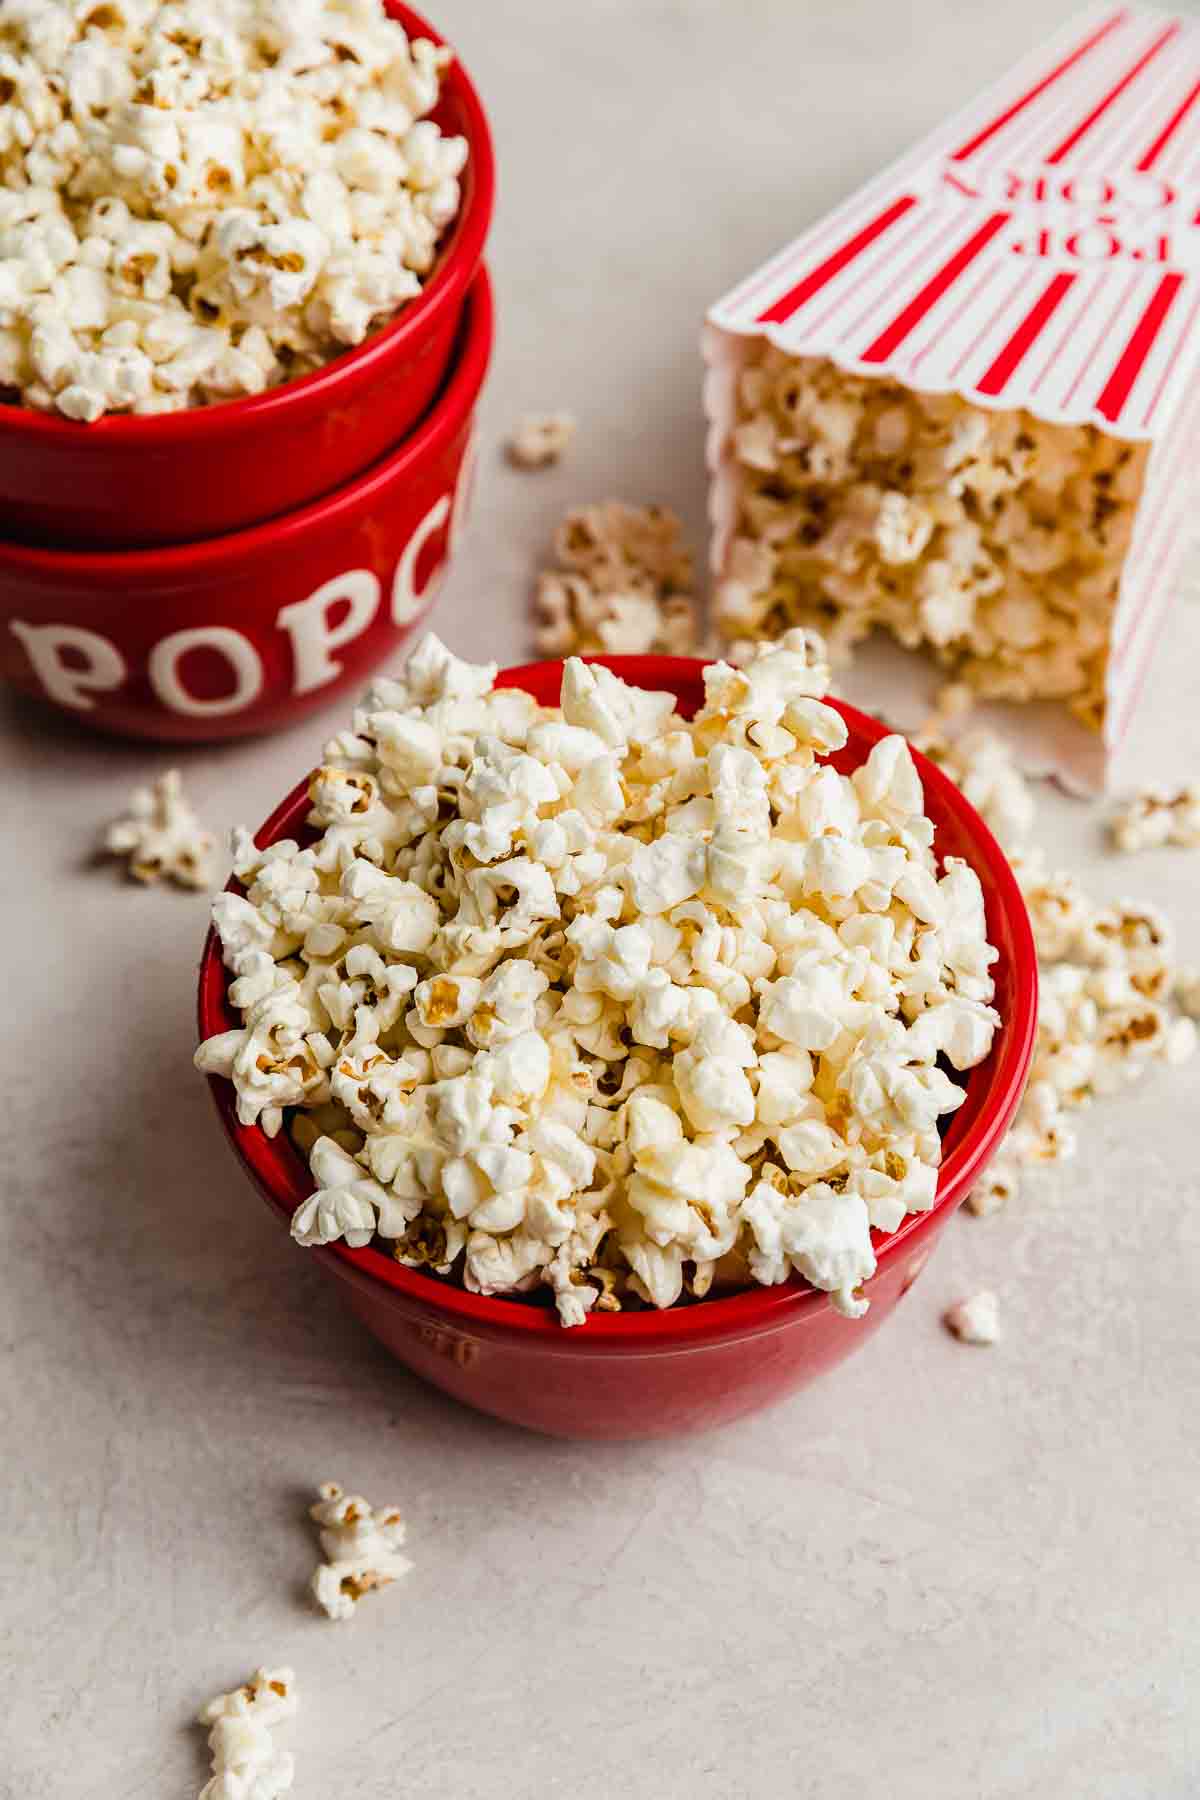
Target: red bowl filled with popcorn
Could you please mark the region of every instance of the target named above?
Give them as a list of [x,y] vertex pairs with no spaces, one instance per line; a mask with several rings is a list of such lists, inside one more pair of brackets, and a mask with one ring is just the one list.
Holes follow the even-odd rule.
[[449,379],[424,422],[402,445],[336,492],[277,520],[203,542],[129,552],[52,550],[0,542],[0,678],[104,731],[167,742],[222,740],[275,729],[328,702],[345,684],[360,684],[383,657],[393,653],[432,602],[448,566],[471,496],[473,414],[489,363],[493,337],[493,295],[485,268],[472,284]]
[[[283,9],[251,37],[185,45],[169,14],[142,24],[111,7],[89,33],[86,9],[57,9],[40,55],[72,59],[69,83],[49,80],[39,98],[38,180],[0,194],[0,391],[10,404],[0,405],[0,538],[95,547],[180,543],[231,531],[289,512],[342,485],[404,439],[427,411],[446,375],[491,221],[496,175],[488,121],[469,77],[421,15],[395,0],[382,1],[373,23],[336,13],[290,26]],[[76,168],[62,136],[82,142],[80,114],[92,152],[85,170]],[[88,48],[102,62],[91,90],[81,63]]]
[[977,814],[943,773],[869,717],[822,696],[827,675],[806,634],[792,634],[744,670],[657,655],[528,665],[492,679],[426,639],[397,679],[378,684],[316,770],[235,853],[236,880],[217,901],[200,971],[198,1055],[234,1153],[261,1196],[345,1289],[352,1309],[402,1363],[470,1406],[554,1436],[627,1439],[708,1428],[757,1409],[816,1379],[870,1339],[920,1273],[936,1238],[1004,1138],[1026,1082],[1036,1026],[1037,965],[1029,920],[1010,865]]

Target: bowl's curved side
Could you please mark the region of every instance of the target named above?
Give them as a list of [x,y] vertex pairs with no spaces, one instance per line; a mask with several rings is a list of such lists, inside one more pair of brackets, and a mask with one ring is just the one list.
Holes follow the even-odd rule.
[[[400,1358],[478,1407],[553,1431],[561,1397],[570,1389],[577,1407],[597,1377],[589,1367],[612,1356],[645,1362],[723,1347],[728,1353],[717,1386],[729,1386],[727,1417],[761,1402],[765,1389],[739,1406],[736,1391],[765,1357],[780,1368],[781,1390],[841,1359],[863,1341],[863,1322],[846,1321],[834,1312],[828,1296],[799,1280],[656,1313],[593,1315],[584,1327],[566,1332],[547,1308],[477,1295],[403,1267],[377,1249],[352,1250],[341,1244],[312,1252],[352,1288],[352,1305]],[[907,1219],[894,1234],[875,1234],[879,1268],[866,1289],[872,1301],[868,1331],[878,1326],[918,1273],[932,1243],[1006,1132],[1024,1089],[1036,1030],[1036,957],[1025,905],[1003,852],[959,791],[924,758],[918,758],[939,833],[939,854],[966,855],[981,878],[997,960],[997,1004],[1006,1021],[989,1058],[967,1077],[967,1098],[948,1136],[935,1207]],[[274,1140],[237,1122],[231,1083],[211,1079],[213,1098],[232,1148],[257,1189],[284,1221],[313,1187],[308,1170],[283,1133]],[[636,685],[671,689],[687,712],[701,700],[703,664],[690,658],[597,658]],[[525,1352],[553,1358],[553,1397],[538,1397],[536,1382],[524,1398],[485,1397],[479,1372],[512,1351],[512,1382],[525,1365]],[[210,930],[200,970],[199,1025],[201,1038],[236,1025],[216,937]],[[302,782],[281,804],[256,834],[259,845],[302,833],[308,795]],[[853,767],[887,731],[876,721],[836,701],[850,731],[850,742],[835,762]],[[545,704],[556,700],[561,665],[540,663],[503,672],[503,685],[520,685]],[[805,1327],[794,1347],[737,1351],[748,1339],[772,1338],[791,1326]],[[715,1392],[700,1424],[714,1423]],[[580,1364],[579,1391],[566,1367]],[[632,1435],[628,1416],[614,1435]],[[685,1421],[662,1429],[686,1429]]]
[[[350,480],[412,431],[434,400],[455,348],[463,308],[480,265],[495,208],[495,154],[487,116],[470,76],[457,58],[448,70],[434,118],[444,129],[466,136],[470,147],[459,214],[448,232],[437,266],[420,293],[388,323],[320,369],[261,394],[163,415],[109,417],[87,427],[34,409],[0,405],[0,537],[98,548],[187,542],[226,533],[298,508]],[[386,0],[387,10],[413,36],[445,41],[425,18],[400,0]]]

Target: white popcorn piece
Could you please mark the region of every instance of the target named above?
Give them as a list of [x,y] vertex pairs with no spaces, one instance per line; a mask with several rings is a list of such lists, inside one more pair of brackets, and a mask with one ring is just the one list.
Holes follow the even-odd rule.
[[1084,723],[1100,728],[1113,608],[1145,471],[1146,446],[1121,443],[1093,427],[1049,424],[1023,411],[985,411],[952,394],[922,393],[888,378],[849,374],[821,357],[798,357],[760,340],[751,347],[740,376],[731,446],[736,472],[736,519],[714,595],[717,625],[740,659],[747,641],[776,638],[791,625],[816,626],[839,659],[876,626],[886,627],[909,649],[925,643],[953,673],[954,685],[991,698],[1063,700]]
[[198,1722],[209,1727],[212,1776],[201,1791],[200,1800],[273,1800],[292,1789],[294,1778],[294,1758],[290,1752],[276,1750],[273,1729],[294,1716],[298,1706],[294,1672],[289,1668],[259,1669],[244,1686],[216,1697],[201,1709]]
[[413,1564],[400,1552],[407,1533],[403,1519],[396,1507],[374,1508],[361,1496],[349,1495],[335,1482],[322,1483],[318,1500],[310,1509],[310,1516],[318,1526],[324,1561],[314,1573],[310,1588],[318,1604],[330,1619],[343,1620],[351,1618],[362,1595],[395,1582],[410,1572]]
[[[724,1286],[733,1267],[764,1283],[802,1275],[850,1318],[863,1314],[875,1262],[872,1235],[935,1203],[942,1117],[962,1103],[964,1085],[944,1068],[970,1069],[987,1055],[997,1029],[982,890],[963,862],[936,863],[920,780],[905,742],[885,738],[852,778],[819,760],[846,740],[841,716],[822,701],[829,670],[822,645],[799,630],[746,664],[707,669],[705,706],[685,723],[670,696],[629,688],[606,669],[571,657],[563,664],[560,708],[539,707],[426,638],[398,677],[378,680],[309,781],[315,844],[284,841],[262,850],[235,833],[234,869],[246,892],[219,896],[213,914],[242,1024],[199,1047],[197,1066],[234,1082],[239,1118],[274,1132],[284,1117],[314,1176],[291,1227],[299,1244],[368,1247],[482,1293],[544,1300],[572,1330],[615,1308],[690,1302]],[[318,1593],[344,1615],[353,1603],[324,1572]],[[1124,912],[1112,930],[1144,937],[1149,922]],[[374,1554],[349,1572],[387,1569]]]
[[0,378],[24,403],[88,424],[114,411],[148,415],[262,391],[315,369],[380,326],[421,289],[460,203],[466,140],[445,136],[431,117],[451,53],[406,33],[377,0],[301,9],[294,20],[275,0],[211,0],[206,8],[65,5],[59,0],[17,0],[3,9],[0,84],[11,88],[0,133],[0,189],[15,196],[0,209]]
[[1115,849],[1125,853],[1134,853],[1143,849],[1172,845],[1192,848],[1200,847],[1200,787],[1189,785],[1177,790],[1148,789],[1139,793],[1117,811],[1110,821],[1110,829]]
[[[698,635],[692,559],[682,544],[679,519],[658,507],[637,508],[611,502],[572,509],[559,527],[554,546],[558,567],[541,572],[536,585],[534,645],[545,656],[692,653]],[[547,436],[553,421],[542,421]]]
[[982,1180],[972,1187],[965,1200],[966,1209],[977,1217],[988,1217],[1006,1207],[1016,1196],[1019,1186],[1018,1166],[1006,1158],[998,1158],[988,1169]]
[[558,412],[525,415],[519,420],[506,445],[508,458],[515,466],[524,470],[537,470],[559,462],[575,436],[577,422],[569,412]]
[[991,1346],[1000,1340],[999,1308],[997,1296],[991,1290],[982,1290],[959,1301],[945,1311],[943,1321],[948,1331],[961,1342],[978,1346]]
[[108,854],[125,857],[130,877],[144,883],[171,881],[186,888],[203,889],[212,887],[215,840],[201,825],[184,796],[179,770],[169,770],[147,787],[135,788],[130,797],[128,815],[108,826],[102,844]]

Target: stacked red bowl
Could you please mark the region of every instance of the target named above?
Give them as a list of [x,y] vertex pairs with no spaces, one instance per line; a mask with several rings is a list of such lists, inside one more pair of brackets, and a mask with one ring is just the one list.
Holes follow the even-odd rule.
[[[392,653],[430,604],[455,542],[469,496],[471,423],[490,357],[493,329],[492,294],[482,260],[494,199],[494,160],[487,120],[470,78],[456,60],[447,71],[434,120],[469,143],[461,207],[431,279],[395,320],[320,370],[258,396],[156,417],[111,416],[88,426],[16,406],[0,407],[0,677],[101,729],[162,740],[219,739],[272,729],[315,708]],[[440,37],[408,6],[386,0],[386,10],[414,37]]]

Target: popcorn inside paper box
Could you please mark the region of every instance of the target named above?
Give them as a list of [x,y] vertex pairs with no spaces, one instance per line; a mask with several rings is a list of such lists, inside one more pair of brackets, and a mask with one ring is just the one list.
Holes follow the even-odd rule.
[[[797,625],[817,627],[841,655],[881,626],[908,649],[923,648],[983,701],[1023,703],[1020,746],[1028,764],[1096,788],[1131,726],[1186,551],[1200,385],[1195,382],[1200,304],[1200,26],[1155,13],[1120,10],[1086,15],[715,305],[705,332],[716,622],[733,651]],[[860,696],[910,728],[928,707],[928,676],[890,658]]]

